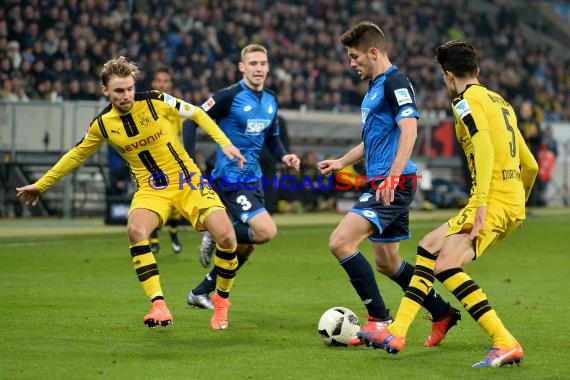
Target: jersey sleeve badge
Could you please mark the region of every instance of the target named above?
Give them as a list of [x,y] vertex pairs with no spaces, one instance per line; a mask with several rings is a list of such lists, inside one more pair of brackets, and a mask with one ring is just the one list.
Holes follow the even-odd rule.
[[399,106],[401,106],[405,104],[413,103],[412,97],[408,89],[406,88],[402,88],[394,90],[395,97],[397,101]]
[[462,119],[467,115],[472,113],[469,105],[466,99],[462,99],[461,101],[457,102],[454,106],[455,110],[461,120]]
[[162,94],[164,95],[163,101],[173,107],[177,106],[176,105],[176,99],[172,96],[166,93]]
[[201,106],[202,109],[207,112],[209,110],[213,107],[216,103],[213,97],[211,97],[205,101]]

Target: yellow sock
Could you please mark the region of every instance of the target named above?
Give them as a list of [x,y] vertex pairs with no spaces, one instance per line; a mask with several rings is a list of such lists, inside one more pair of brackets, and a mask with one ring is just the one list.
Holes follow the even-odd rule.
[[236,272],[238,265],[237,255],[235,249],[224,249],[216,245],[217,249],[214,256],[214,263],[217,272],[216,281],[216,289],[227,295],[232,289]]
[[395,336],[406,336],[410,326],[420,309],[424,299],[433,287],[434,276],[433,271],[436,257],[421,247],[418,247],[418,252],[416,258],[416,264],[413,276],[402,300],[395,318],[394,322],[388,326],[388,331]]
[[514,347],[517,341],[505,327],[493,308],[491,307],[485,294],[481,288],[460,268],[449,269],[437,275],[438,278],[443,284],[463,305],[468,312],[483,329],[488,333],[492,340],[494,346],[507,347]]
[[144,291],[149,299],[152,300],[157,297],[162,297],[163,295],[160,284],[158,268],[154,256],[150,250],[149,241],[146,240],[130,246],[130,250],[134,267],[138,278],[142,286]]

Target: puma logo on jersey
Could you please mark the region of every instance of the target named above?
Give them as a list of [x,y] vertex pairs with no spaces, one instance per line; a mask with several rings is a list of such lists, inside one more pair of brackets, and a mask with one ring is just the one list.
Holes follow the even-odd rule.
[[143,147],[152,143],[163,137],[163,131],[161,130],[153,135],[146,138],[140,140],[134,143],[129,144],[125,146],[124,145],[124,150],[128,152],[134,151],[141,147]]

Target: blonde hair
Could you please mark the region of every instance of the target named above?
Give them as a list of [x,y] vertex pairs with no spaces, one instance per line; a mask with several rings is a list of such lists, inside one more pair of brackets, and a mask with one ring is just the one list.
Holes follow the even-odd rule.
[[243,61],[246,54],[254,52],[262,52],[266,54],[267,56],[267,50],[264,46],[257,44],[249,44],[242,49],[241,54],[241,60]]
[[133,62],[128,61],[124,56],[119,56],[118,58],[112,59],[106,62],[103,66],[101,73],[101,79],[102,83],[106,86],[108,82],[113,75],[123,78],[125,77],[132,76],[134,80],[139,72],[140,72],[138,66]]

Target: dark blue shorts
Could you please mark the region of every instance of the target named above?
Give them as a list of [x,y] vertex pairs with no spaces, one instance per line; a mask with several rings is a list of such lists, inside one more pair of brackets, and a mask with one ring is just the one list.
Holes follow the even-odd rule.
[[349,211],[360,215],[366,219],[376,227],[377,233],[370,236],[368,239],[374,242],[395,242],[408,239],[412,236],[409,231],[409,207],[413,200],[415,193],[415,182],[409,181],[405,181],[402,185],[403,189],[397,186],[395,190],[394,200],[391,205],[385,206],[381,200],[376,201],[376,190],[371,185],[368,192],[362,194],[359,198],[357,202]]
[[264,192],[261,183],[242,183],[230,184],[233,186],[228,186],[220,185],[220,181],[216,181],[214,184],[216,191],[227,209],[230,215],[234,221],[240,221],[245,224],[254,216],[267,209],[265,207]]

